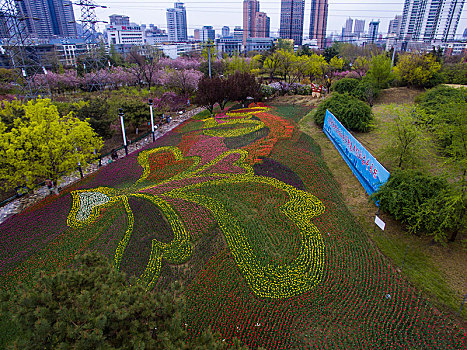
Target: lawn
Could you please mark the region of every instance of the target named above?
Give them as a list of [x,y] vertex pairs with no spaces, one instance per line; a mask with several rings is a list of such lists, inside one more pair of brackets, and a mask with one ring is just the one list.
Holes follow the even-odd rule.
[[[361,225],[352,215],[345,204],[337,183],[323,160],[321,149],[312,137],[300,132],[297,124],[311,108],[296,106],[279,106],[238,109],[211,117],[205,114],[196,116],[144,149],[111,164],[62,192],[58,197],[51,197],[0,225],[4,247],[0,252],[0,284],[2,289],[14,288],[21,281],[26,283],[39,268],[49,273],[70,264],[73,255],[85,250],[94,250],[106,254],[116,267],[134,276],[151,292],[161,290],[174,280],[182,281],[187,304],[183,320],[191,337],[197,337],[208,325],[230,343],[235,336],[254,349],[259,346],[277,349],[306,348],[431,348],[462,349],[466,332],[450,316],[435,309],[424,294],[415,289],[373,245]],[[0,330],[8,327],[4,317]],[[2,339],[14,337],[13,331]]]

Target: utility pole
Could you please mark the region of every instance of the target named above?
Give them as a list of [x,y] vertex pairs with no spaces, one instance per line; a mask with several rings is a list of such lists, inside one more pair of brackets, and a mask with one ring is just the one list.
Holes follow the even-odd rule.
[[208,56],[209,72],[209,78],[212,78],[211,67],[211,48],[215,47],[214,46],[212,42],[210,41],[209,40],[207,45],[208,49]]
[[105,86],[102,78],[105,78],[101,75],[109,74],[106,69],[108,62],[100,51],[99,42],[96,27],[96,23],[109,23],[105,21],[99,21],[95,12],[95,8],[107,8],[107,6],[98,5],[92,0],[78,0],[74,4],[81,8],[81,17],[80,21],[83,27],[83,37],[88,47],[88,56],[85,62],[85,66],[89,70],[87,82],[88,87],[88,91],[102,90]]
[[9,64],[13,69],[15,73],[15,81],[17,89],[16,94],[18,99],[33,99],[39,96],[46,96],[50,95],[50,91],[48,87],[47,76],[44,74],[42,60],[38,52],[35,41],[30,35],[27,26],[27,22],[38,21],[39,18],[28,17],[21,9],[18,5],[19,0],[0,0],[0,26],[1,24],[0,38],[2,42],[1,51],[7,55],[10,61]]

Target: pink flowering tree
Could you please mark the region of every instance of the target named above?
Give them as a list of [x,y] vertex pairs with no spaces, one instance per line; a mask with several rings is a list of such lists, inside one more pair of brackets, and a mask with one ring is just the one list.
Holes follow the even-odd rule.
[[184,96],[191,95],[196,91],[199,82],[203,75],[200,71],[192,69],[188,69],[186,70],[174,70],[166,73],[166,79],[165,83],[167,87],[168,87],[179,94]]

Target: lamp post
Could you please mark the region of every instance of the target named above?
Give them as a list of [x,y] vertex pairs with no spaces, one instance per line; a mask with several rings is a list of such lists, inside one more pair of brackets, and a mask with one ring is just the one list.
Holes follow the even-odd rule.
[[209,78],[213,77],[212,76],[211,69],[211,48],[213,48],[214,47],[212,42],[210,40],[207,45],[208,49],[208,58],[209,74]]
[[154,124],[153,107],[153,100],[151,99],[149,99],[150,115],[151,124],[152,136],[153,142],[155,142],[155,129]]
[[128,155],[128,150],[126,137],[124,125],[124,113],[122,108],[119,108],[119,113],[118,113],[120,118],[122,131],[123,141],[125,150],[125,154]]

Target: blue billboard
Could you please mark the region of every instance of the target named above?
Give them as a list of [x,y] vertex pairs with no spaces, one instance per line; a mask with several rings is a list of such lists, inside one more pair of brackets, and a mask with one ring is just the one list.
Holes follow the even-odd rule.
[[379,187],[389,179],[390,173],[382,166],[338,120],[332,113],[326,110],[323,130],[335,146],[369,195],[378,190]]

